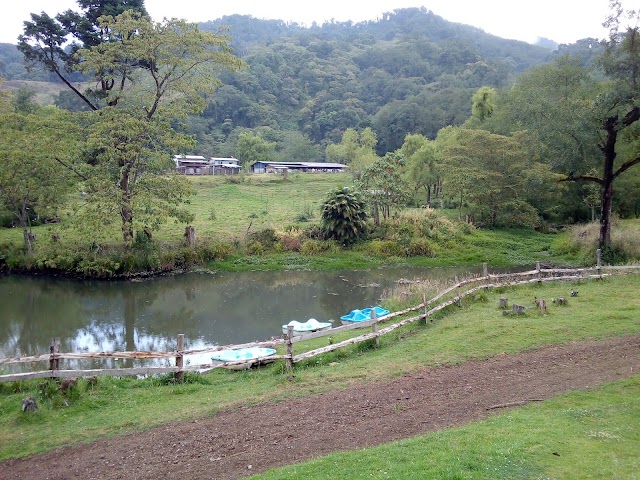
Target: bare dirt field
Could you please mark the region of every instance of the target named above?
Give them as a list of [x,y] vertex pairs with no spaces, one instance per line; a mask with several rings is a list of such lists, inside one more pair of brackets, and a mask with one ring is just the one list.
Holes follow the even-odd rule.
[[240,478],[274,467],[298,462],[335,451],[362,448],[474,421],[516,405],[548,398],[573,390],[593,387],[640,373],[640,335],[601,341],[575,342],[563,345],[545,347],[515,355],[501,355],[482,361],[472,361],[457,366],[423,369],[390,381],[363,384],[357,387],[295,400],[286,403],[272,403],[229,410],[212,417],[166,425],[140,433],[106,439],[17,460],[0,462],[0,479],[157,479],[161,478],[218,479]]

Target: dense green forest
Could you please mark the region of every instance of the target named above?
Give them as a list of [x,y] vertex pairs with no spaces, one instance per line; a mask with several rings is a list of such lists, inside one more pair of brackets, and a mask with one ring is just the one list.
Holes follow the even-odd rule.
[[[198,25],[202,30],[219,33],[223,27],[230,36],[232,49],[247,65],[238,72],[221,72],[222,86],[212,95],[206,110],[182,127],[186,132],[197,134],[198,152],[216,156],[234,155],[239,135],[248,131],[276,144],[274,155],[281,160],[302,155],[307,159],[323,159],[326,144],[339,142],[346,128],[373,128],[378,138],[377,150],[380,154],[400,148],[407,133],[419,133],[433,139],[441,127],[461,124],[470,114],[470,97],[481,86],[503,87],[512,83],[518,74],[533,66],[549,61],[552,55],[551,50],[521,42],[498,38],[473,27],[449,22],[425,9],[400,9],[384,15],[380,20],[360,23],[338,22],[303,28],[298,25],[237,15]],[[4,44],[0,52],[0,75],[6,79],[53,80],[52,74],[39,67],[31,72],[25,70],[22,55],[12,46]],[[57,100],[60,106],[72,108],[82,105],[66,93]]]
[[[640,177],[637,172],[640,110],[638,103],[639,27],[626,25],[624,11],[613,8],[606,21],[611,33],[607,40],[587,39],[552,49],[492,36],[476,28],[447,21],[424,8],[399,9],[367,23],[333,22],[308,26],[236,15],[196,25],[181,21],[150,22],[142,0],[113,0],[99,4],[78,0],[83,13],[33,14],[16,46],[0,48],[0,73],[9,79],[56,79],[65,88],[53,101],[58,108],[36,106],[34,93],[23,87],[1,100],[5,146],[2,152],[4,217],[25,228],[25,244],[29,247],[28,225],[61,209],[59,192],[81,189],[87,205],[81,211],[97,232],[108,217],[121,219],[124,244],[131,243],[139,232],[151,232],[170,218],[186,224],[193,216],[183,208],[192,191],[184,178],[166,178],[172,152],[236,157],[246,169],[257,160],[326,161],[346,163],[374,227],[380,230],[403,207],[426,206],[454,210],[458,219],[488,227],[520,227],[544,229],[554,225],[601,219],[600,246],[610,248],[612,216],[640,217]],[[20,148],[33,150],[41,159],[37,172],[44,178],[26,193],[13,187],[32,183],[35,170],[19,160]],[[349,243],[367,235],[368,224]],[[43,144],[32,141],[36,131]],[[17,59],[26,58],[29,71]]]

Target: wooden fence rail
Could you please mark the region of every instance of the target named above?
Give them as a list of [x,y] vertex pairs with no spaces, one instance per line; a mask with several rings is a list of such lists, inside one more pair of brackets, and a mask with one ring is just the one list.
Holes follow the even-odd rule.
[[[232,362],[217,362],[195,365],[184,365],[184,356],[212,353],[222,350],[255,347],[272,347],[285,344],[286,354],[271,356],[268,360],[285,360],[287,369],[293,369],[295,363],[351,345],[374,339],[377,345],[380,337],[410,323],[425,319],[468,296],[484,290],[502,287],[554,281],[600,279],[611,274],[602,271],[615,272],[640,271],[640,266],[601,266],[598,256],[598,263],[595,267],[575,269],[542,269],[538,263],[535,269],[524,272],[504,274],[488,274],[485,263],[482,276],[462,280],[441,292],[429,300],[423,297],[423,302],[418,305],[377,318],[373,318],[369,321],[354,323],[316,332],[298,335],[293,333],[293,327],[281,338],[266,341],[211,347],[203,349],[184,350],[184,335],[178,334],[177,350],[172,352],[134,352],[58,353],[59,339],[53,339],[49,354],[32,356],[0,359],[0,365],[45,362],[49,361],[49,369],[33,372],[0,375],[0,382],[5,382],[37,378],[68,378],[73,377],[145,375],[175,373],[178,381],[182,380],[183,372],[196,371],[207,371],[215,368],[241,366],[249,367],[255,363],[259,363],[264,359],[255,359]],[[89,359],[126,359],[147,360],[151,359],[170,360],[175,359],[175,366],[161,366],[75,370],[60,370],[59,360],[74,360]],[[294,355],[294,343],[327,336],[351,330],[371,327],[372,331],[337,343]],[[387,324],[390,320],[423,309],[423,313],[409,317],[380,329],[380,324]],[[444,300],[454,292],[454,297]]]

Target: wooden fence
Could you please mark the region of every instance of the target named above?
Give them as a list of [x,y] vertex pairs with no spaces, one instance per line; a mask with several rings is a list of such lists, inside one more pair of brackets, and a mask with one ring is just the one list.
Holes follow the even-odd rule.
[[[287,368],[292,371],[295,363],[347,346],[374,339],[378,344],[380,337],[410,323],[423,320],[470,295],[492,288],[553,281],[599,279],[616,272],[640,272],[640,266],[603,266],[599,260],[595,267],[578,269],[543,269],[538,262],[534,270],[509,274],[489,274],[485,263],[482,276],[463,280],[441,292],[433,298],[418,305],[377,318],[364,322],[358,322],[308,334],[294,335],[292,326],[282,338],[266,341],[189,350],[184,350],[184,334],[178,334],[176,352],[135,352],[59,353],[59,339],[52,339],[49,353],[35,356],[0,359],[0,367],[4,365],[49,362],[49,369],[31,372],[0,375],[0,383],[35,378],[65,378],[88,377],[104,375],[119,376],[176,373],[177,381],[181,382],[185,371],[203,371],[223,367],[249,367],[255,363],[261,363],[264,359],[256,359],[231,362],[214,362],[196,365],[184,365],[184,358],[189,355],[207,354],[222,350],[255,347],[267,347],[274,348],[278,345],[284,345],[286,354],[270,356],[268,360],[284,360]],[[60,369],[60,359],[134,359],[141,360],[156,359],[175,360],[175,366],[160,366],[74,370]],[[328,336],[354,329],[371,328],[370,332],[333,344],[294,355],[294,344],[301,341]],[[417,311],[421,312],[391,324],[394,319]]]

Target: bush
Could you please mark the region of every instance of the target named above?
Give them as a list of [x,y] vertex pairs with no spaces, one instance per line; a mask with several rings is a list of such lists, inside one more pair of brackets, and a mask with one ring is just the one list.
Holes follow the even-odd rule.
[[396,256],[406,256],[408,250],[398,242],[389,240],[372,240],[361,247],[362,250],[369,255],[385,257]]
[[279,240],[274,229],[270,228],[265,229],[251,233],[247,237],[247,243],[260,243],[263,247],[268,248],[272,248]]
[[335,240],[346,245],[351,245],[360,238],[367,232],[366,216],[366,205],[362,197],[358,191],[346,187],[330,192],[322,206],[322,214],[323,230],[327,238]]
[[408,256],[416,256],[435,257],[435,250],[432,244],[428,239],[422,238],[417,238],[411,240],[409,244],[408,251]]
[[234,248],[231,244],[223,242],[216,242],[212,242],[203,244],[198,247],[200,260],[204,263],[212,261],[224,260],[225,259],[234,253]]
[[302,236],[303,236],[309,239],[318,240],[323,240],[324,236],[322,229],[319,225],[314,224],[307,227],[303,228],[302,232]]
[[302,244],[301,239],[295,236],[283,235],[281,241],[285,251],[293,251],[298,252],[301,250]]
[[303,241],[300,251],[303,255],[310,255],[308,256],[318,255],[324,253],[335,253],[340,251],[340,247],[336,242],[330,241],[325,241],[310,239]]

